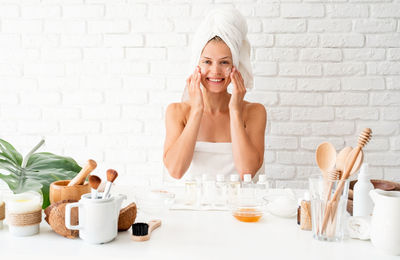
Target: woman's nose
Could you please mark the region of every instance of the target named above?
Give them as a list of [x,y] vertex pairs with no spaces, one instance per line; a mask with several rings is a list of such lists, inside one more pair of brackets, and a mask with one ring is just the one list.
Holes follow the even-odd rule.
[[223,70],[221,66],[218,64],[213,64],[210,69],[210,72],[217,74],[221,74]]

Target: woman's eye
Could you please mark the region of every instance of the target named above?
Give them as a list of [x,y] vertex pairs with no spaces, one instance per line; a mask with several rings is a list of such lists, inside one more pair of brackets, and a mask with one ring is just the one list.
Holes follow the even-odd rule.
[[229,64],[229,62],[227,61],[223,61],[220,63],[225,64]]
[[203,61],[203,63],[208,64],[212,63],[208,60],[204,60],[206,61]]

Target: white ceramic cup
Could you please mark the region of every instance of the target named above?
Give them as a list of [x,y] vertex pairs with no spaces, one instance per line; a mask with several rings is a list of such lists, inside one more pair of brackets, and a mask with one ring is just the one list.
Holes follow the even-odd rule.
[[[65,224],[68,229],[75,230],[79,230],[79,237],[85,241],[90,243],[97,244],[106,243],[112,241],[117,236],[118,230],[118,219],[121,205],[123,200],[126,199],[126,195],[120,195],[112,196],[106,199],[91,199],[91,194],[84,194],[79,202],[67,204],[65,211]],[[71,209],[78,206],[79,218],[79,225],[71,225]]]

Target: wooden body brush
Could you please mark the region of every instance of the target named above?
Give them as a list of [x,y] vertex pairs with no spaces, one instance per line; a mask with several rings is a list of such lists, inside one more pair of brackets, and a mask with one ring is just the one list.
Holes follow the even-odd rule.
[[145,241],[149,240],[151,235],[152,231],[161,226],[161,220],[153,220],[146,223],[136,223],[132,225],[132,240],[137,241]]

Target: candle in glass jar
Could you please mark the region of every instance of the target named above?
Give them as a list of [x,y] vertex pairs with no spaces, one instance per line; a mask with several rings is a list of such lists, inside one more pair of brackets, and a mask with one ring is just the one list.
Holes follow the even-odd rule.
[[33,235],[39,232],[39,225],[41,221],[42,196],[36,192],[26,192],[19,194],[15,194],[8,197],[6,201],[7,223],[8,223],[10,232],[17,236],[26,236]]

